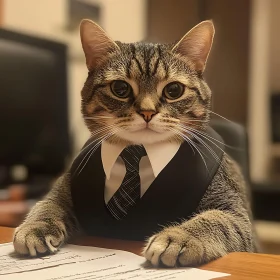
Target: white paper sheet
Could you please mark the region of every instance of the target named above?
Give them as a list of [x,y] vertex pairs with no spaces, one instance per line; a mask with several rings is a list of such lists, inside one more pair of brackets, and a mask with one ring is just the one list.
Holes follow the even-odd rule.
[[77,246],[73,245],[68,245],[61,249],[58,254],[40,258],[15,258],[13,251],[13,245],[10,243],[0,245],[0,280],[28,280],[32,279],[49,280],[92,280],[96,279],[101,280],[117,280],[138,279],[153,280],[157,279],[164,280],[173,279],[177,280],[184,279],[206,280],[226,276],[228,276],[228,274],[214,272],[191,268],[169,269],[153,269],[145,268],[141,265],[146,261],[143,257],[138,256],[129,252],[92,247]]

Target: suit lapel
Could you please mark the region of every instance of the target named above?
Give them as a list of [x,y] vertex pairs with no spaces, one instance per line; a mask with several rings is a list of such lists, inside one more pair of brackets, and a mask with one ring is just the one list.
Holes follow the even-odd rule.
[[[100,146],[90,157],[89,149],[95,144],[93,144],[82,151],[74,161],[72,165],[70,170],[71,178],[71,186],[72,198],[75,211],[81,224],[85,224],[89,223],[94,219],[103,216],[104,206],[105,206],[104,197],[105,171],[104,171],[101,159],[101,150]],[[89,140],[85,145],[85,147],[89,144]],[[80,173],[80,169],[84,165],[83,169]],[[83,164],[87,161],[86,165]]]

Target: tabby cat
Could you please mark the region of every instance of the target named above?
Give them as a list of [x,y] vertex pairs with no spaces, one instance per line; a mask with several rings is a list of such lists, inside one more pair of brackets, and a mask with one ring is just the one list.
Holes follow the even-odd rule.
[[[202,22],[189,31],[181,40],[174,44],[132,43],[113,42],[98,25],[88,20],[83,20],[80,27],[82,44],[89,73],[82,91],[82,113],[88,128],[94,137],[117,145],[121,143],[127,145],[166,142],[180,142],[187,141],[196,147],[194,137],[198,140],[203,136],[207,137],[205,130],[209,124],[210,114],[211,92],[203,77],[203,74],[214,36],[214,27],[212,21]],[[168,267],[198,265],[208,262],[233,251],[255,252],[256,248],[248,199],[246,195],[246,186],[238,166],[228,155],[224,154],[217,172],[206,192],[200,202],[195,214],[191,219],[167,226],[147,240],[142,255],[155,266],[164,265]],[[16,229],[14,237],[14,247],[16,252],[33,256],[43,253],[53,253],[74,234],[79,231],[79,225],[74,213],[71,197],[69,171],[57,180],[47,196],[35,205],[23,223]],[[148,117],[153,119],[147,123],[139,113],[139,109],[152,112]]]

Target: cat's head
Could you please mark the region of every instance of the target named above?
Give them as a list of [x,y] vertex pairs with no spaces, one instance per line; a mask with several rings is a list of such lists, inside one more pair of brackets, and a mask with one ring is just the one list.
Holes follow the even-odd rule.
[[82,111],[86,124],[93,135],[99,139],[107,139],[115,143],[121,141],[130,144],[139,144],[154,143],[162,141],[181,141],[187,137],[192,137],[193,132],[203,130],[208,124],[211,99],[211,92],[203,78],[203,73],[212,44],[214,33],[214,27],[212,21],[204,21],[193,28],[176,44],[133,43],[129,44],[112,41],[100,26],[89,20],[83,20],[80,27],[82,44],[89,73],[82,92]]

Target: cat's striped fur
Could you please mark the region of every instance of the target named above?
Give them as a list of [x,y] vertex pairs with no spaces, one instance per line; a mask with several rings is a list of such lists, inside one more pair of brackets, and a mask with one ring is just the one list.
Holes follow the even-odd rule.
[[[89,73],[82,92],[82,112],[86,123],[94,138],[105,139],[114,143],[139,144],[163,141],[192,141],[192,145],[207,136],[204,131],[209,122],[211,95],[211,91],[202,77],[208,55],[211,48],[214,31],[212,22],[206,21],[195,27],[175,45],[142,43],[126,44],[112,41],[100,27],[89,21],[84,21],[81,26],[81,36]],[[143,252],[144,256],[155,266],[162,264],[172,267],[176,265],[197,265],[207,262],[234,251],[243,251],[252,252],[256,251],[256,242],[254,237],[249,204],[246,193],[246,185],[237,164],[225,153],[218,171],[201,201],[193,218],[180,224],[168,226],[148,240]],[[66,241],[70,235],[79,230],[79,227],[72,209],[69,174],[65,173],[56,183],[46,198],[34,207],[24,222],[16,231],[14,238],[15,250],[20,253],[34,255],[38,253],[53,252]],[[113,80],[127,81],[133,92],[126,98],[120,98],[113,94],[110,86]],[[167,98],[163,93],[165,86],[172,82],[178,82],[184,86],[184,93],[174,100]],[[140,113],[144,111],[152,111],[155,115],[149,125],[149,131],[142,130],[143,120]]]

